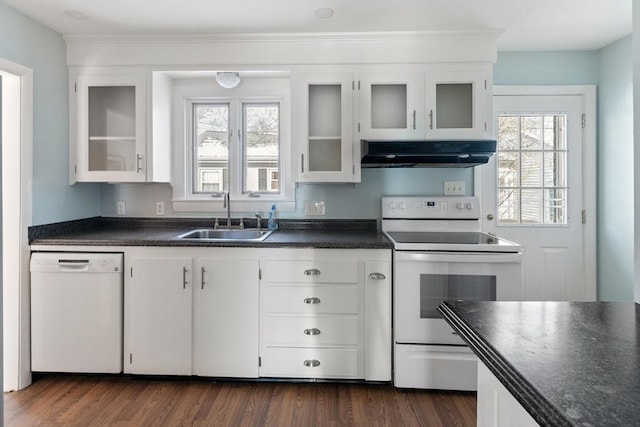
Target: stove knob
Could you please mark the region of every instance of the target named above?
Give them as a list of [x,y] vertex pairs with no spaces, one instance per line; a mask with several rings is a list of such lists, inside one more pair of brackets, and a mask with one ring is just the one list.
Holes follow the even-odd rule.
[[395,209],[396,207],[396,203],[392,201],[389,204],[390,209]]
[[399,208],[401,209],[405,209],[406,205],[405,206],[405,202],[400,202]]
[[464,208],[464,204],[460,202],[456,204],[456,208],[458,209],[462,209]]
[[473,209],[474,207],[473,203],[469,202],[467,203],[466,204],[466,208],[469,209]]

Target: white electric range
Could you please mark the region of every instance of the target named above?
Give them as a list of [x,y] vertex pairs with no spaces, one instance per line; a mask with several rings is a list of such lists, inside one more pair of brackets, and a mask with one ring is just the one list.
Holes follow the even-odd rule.
[[465,390],[475,390],[477,383],[477,359],[464,343],[438,314],[437,307],[443,300],[518,300],[522,298],[522,248],[518,244],[481,232],[479,199],[472,196],[457,197],[403,196],[404,197],[382,197],[382,230],[394,245],[393,299],[394,337],[394,383],[396,387]]

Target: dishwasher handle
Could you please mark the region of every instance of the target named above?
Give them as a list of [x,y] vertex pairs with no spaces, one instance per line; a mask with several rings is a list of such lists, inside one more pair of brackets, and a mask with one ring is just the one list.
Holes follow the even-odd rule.
[[90,261],[87,259],[58,259],[58,266],[60,271],[75,271],[73,272],[82,271],[87,271],[90,265]]

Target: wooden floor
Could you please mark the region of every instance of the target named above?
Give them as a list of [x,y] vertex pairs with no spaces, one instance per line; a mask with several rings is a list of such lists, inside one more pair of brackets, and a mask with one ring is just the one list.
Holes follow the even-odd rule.
[[105,376],[46,375],[25,390],[4,394],[4,426],[97,426],[113,425],[124,426],[468,426],[475,426],[476,404],[475,393],[442,392],[422,390],[401,390],[385,385],[318,383],[242,382],[217,382],[205,380],[163,380]]

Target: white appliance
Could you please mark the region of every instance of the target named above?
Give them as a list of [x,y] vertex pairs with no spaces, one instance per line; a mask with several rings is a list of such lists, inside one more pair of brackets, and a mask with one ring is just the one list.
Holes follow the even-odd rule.
[[446,197],[408,196],[408,197],[382,197],[382,230],[394,245],[393,295],[394,327],[394,383],[395,387],[462,390],[477,390],[477,359],[464,343],[439,315],[436,307],[444,300],[517,300],[522,299],[522,255],[520,245],[480,232],[480,205],[477,197]]
[[49,372],[111,373],[122,373],[123,356],[123,255],[112,253],[33,253],[31,259],[31,335],[32,371]]

